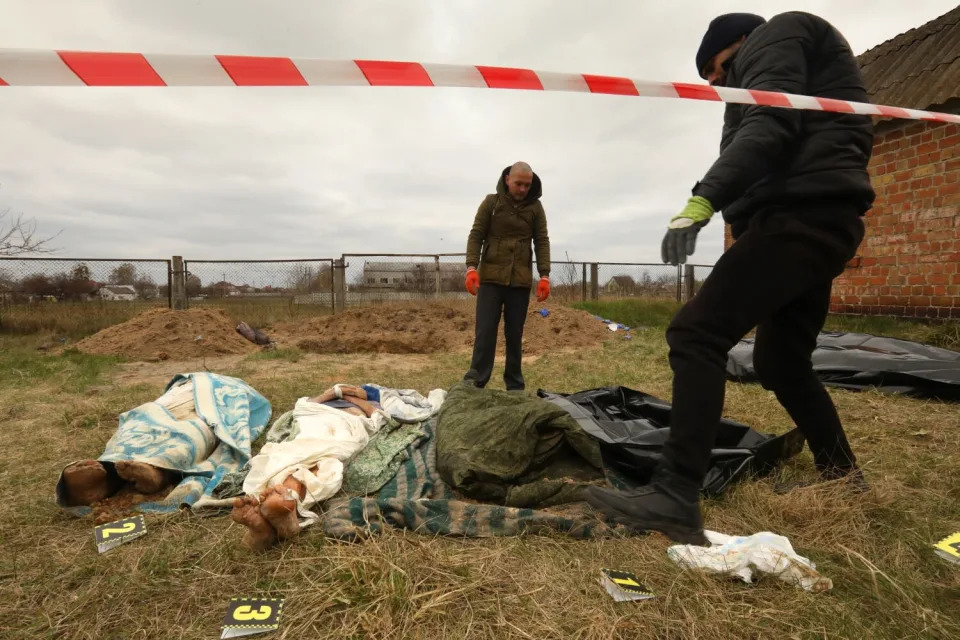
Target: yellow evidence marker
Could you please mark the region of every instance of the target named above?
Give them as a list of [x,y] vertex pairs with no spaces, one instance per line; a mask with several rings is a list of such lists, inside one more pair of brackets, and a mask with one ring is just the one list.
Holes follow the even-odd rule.
[[950,562],[960,565],[960,531],[943,539],[934,545],[935,551],[938,555]]
[[143,515],[136,516],[97,526],[94,529],[95,542],[99,553],[102,553],[146,534],[146,528]]
[[635,574],[623,571],[614,570],[603,568],[601,572],[601,583],[612,597],[618,602],[642,600],[654,598],[656,596],[646,586],[641,583]]
[[280,598],[232,598],[223,622],[221,626],[222,630],[221,638],[232,638],[268,632],[278,629],[283,607],[284,599]]

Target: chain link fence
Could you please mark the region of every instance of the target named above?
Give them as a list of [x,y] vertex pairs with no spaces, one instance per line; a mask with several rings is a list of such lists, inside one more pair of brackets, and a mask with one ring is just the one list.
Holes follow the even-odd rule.
[[293,259],[289,260],[187,260],[183,261],[186,306],[190,308],[209,307],[222,309],[233,318],[257,325],[266,325],[300,316],[332,313],[335,307],[334,288],[335,271],[333,259]]
[[171,261],[158,259],[8,258],[0,259],[0,329],[11,332],[31,332],[67,328],[70,333],[86,333],[124,321],[145,310],[170,307],[171,285]]
[[675,266],[660,264],[612,263],[596,263],[596,277],[591,277],[591,285],[595,287],[589,294],[592,299],[655,298],[680,300],[682,296],[682,270]]
[[[713,266],[709,265],[688,265],[685,275],[685,292],[684,299],[688,299],[696,295],[703,283],[713,270]],[[686,281],[688,277],[693,279],[689,283]]]
[[[312,315],[337,312],[352,307],[382,303],[436,300],[472,300],[465,290],[465,254],[345,254],[338,259],[254,260],[145,260],[46,258],[0,258],[0,329],[12,332],[69,327],[68,332],[88,332],[123,321],[148,308],[221,308],[231,319],[261,326]],[[551,266],[551,298],[560,303],[600,300],[638,298],[685,300],[694,295],[713,267],[705,265],[674,266],[654,264],[554,261]]]
[[342,294],[342,303],[338,298],[338,307],[387,302],[419,301],[428,299],[465,300],[472,296],[463,289],[466,273],[465,254],[343,254],[341,261],[343,275],[342,285],[339,280],[335,289]]

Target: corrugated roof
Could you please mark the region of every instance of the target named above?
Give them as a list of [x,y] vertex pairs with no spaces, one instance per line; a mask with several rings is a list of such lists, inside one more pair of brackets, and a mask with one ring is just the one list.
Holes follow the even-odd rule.
[[919,27],[912,29],[865,52],[858,57],[870,98],[872,103],[919,109],[926,109],[945,104],[950,99],[960,97],[960,5],[946,14]]

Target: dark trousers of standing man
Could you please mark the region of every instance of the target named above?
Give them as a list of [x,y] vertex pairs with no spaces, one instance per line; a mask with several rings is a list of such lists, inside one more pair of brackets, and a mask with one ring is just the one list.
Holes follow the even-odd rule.
[[670,363],[674,373],[671,431],[664,452],[666,466],[698,483],[704,478],[724,406],[725,372],[728,351],[755,326],[754,367],[763,387],[773,392],[807,440],[819,470],[828,474],[853,467],[856,462],[831,399],[812,369],[811,356],[828,312],[832,281],[854,255],[864,235],[863,223],[851,206],[826,204],[786,210],[782,209],[759,211],[751,220],[748,228],[719,260],[695,297],[678,313],[667,332]]
[[501,313],[503,317],[506,348],[506,358],[504,378],[506,390],[523,390],[525,386],[521,368],[523,330],[530,299],[530,288],[485,283],[480,285],[477,295],[475,339],[471,367],[465,376],[465,380],[473,380],[478,387],[484,387],[489,381],[493,370]]

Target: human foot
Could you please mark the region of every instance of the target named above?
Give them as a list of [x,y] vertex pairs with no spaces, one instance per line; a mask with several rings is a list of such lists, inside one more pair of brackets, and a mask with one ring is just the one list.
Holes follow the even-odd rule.
[[85,460],[73,464],[64,469],[63,476],[66,493],[66,501],[72,506],[87,506],[100,501],[108,497],[113,493],[107,470],[97,460]]
[[145,463],[129,461],[116,461],[115,466],[118,475],[124,480],[133,483],[136,491],[145,494],[157,493],[169,484],[169,475],[166,471]]
[[276,531],[261,513],[260,504],[253,495],[235,498],[231,515],[232,520],[248,528],[243,537],[242,542],[243,546],[253,551],[262,552],[269,548],[276,540]]
[[297,516],[297,501],[289,497],[291,491],[282,485],[277,485],[264,492],[261,496],[261,502],[260,511],[262,515],[272,526],[280,539],[296,537],[300,529]]

